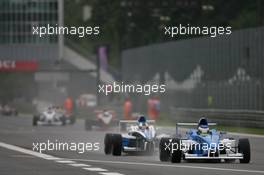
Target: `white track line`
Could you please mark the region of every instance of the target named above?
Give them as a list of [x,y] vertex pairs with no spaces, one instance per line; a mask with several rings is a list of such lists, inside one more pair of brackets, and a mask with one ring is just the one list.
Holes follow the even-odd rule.
[[[1,142],[0,143],[0,147],[15,151],[20,152],[25,154],[34,156],[40,158],[49,160],[53,160],[58,163],[62,163],[67,164],[71,166],[78,167],[80,167],[85,170],[97,172],[102,173],[102,172],[106,172],[109,170],[97,167],[89,167],[92,165],[82,164],[77,164],[75,161],[67,159],[60,158],[45,154],[41,153],[26,149],[20,147],[5,143]],[[101,174],[104,175],[123,175],[123,174],[112,172],[107,173],[109,174]]]
[[53,160],[57,159],[55,160],[61,159],[53,156],[52,156],[42,153],[37,152],[30,150],[26,149],[16,146],[9,144],[5,144],[7,143],[0,142],[0,147],[1,147],[11,150],[19,152],[30,155],[41,158],[50,160],[54,159]]
[[77,163],[75,161],[65,160],[59,160],[55,162],[59,163],[72,164]]
[[101,172],[98,174],[105,175],[123,175],[125,174],[121,174],[116,172]]
[[43,159],[50,160],[54,160],[54,161],[58,160],[62,160],[62,158],[55,157],[51,156],[47,157],[46,157]]
[[210,170],[225,171],[234,172],[251,173],[255,173],[264,174],[264,171],[258,170],[239,169],[237,169],[222,168],[212,167],[198,166],[186,165],[182,165],[170,164],[166,164],[148,163],[131,162],[117,161],[108,161],[98,160],[80,159],[68,159],[70,160],[79,161],[88,162],[101,163],[118,164],[133,165],[148,166],[165,167],[179,168],[196,169]]
[[90,167],[91,165],[84,164],[80,164],[76,163],[77,164],[69,164],[70,166],[77,167]]
[[101,168],[96,167],[92,167],[90,168],[82,168],[82,169],[90,171],[101,172],[108,171],[108,170]]

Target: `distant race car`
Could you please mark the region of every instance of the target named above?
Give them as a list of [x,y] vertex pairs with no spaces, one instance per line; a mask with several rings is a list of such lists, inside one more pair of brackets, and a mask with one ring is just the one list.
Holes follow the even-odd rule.
[[33,126],[40,125],[65,125],[67,121],[67,119],[64,114],[64,111],[53,106],[51,107],[50,107],[41,113],[33,116]]
[[[170,137],[161,138],[159,149],[159,156],[161,161],[170,161],[174,163],[180,163],[182,159],[187,161],[192,160],[203,160],[213,162],[221,162],[222,159],[226,162],[233,162],[239,158],[240,163],[250,163],[250,144],[248,139],[244,138],[237,141],[232,138],[224,137],[227,135],[223,132],[220,132],[214,129],[209,129],[209,126],[215,126],[217,123],[208,123],[205,118],[201,118],[199,123],[176,123],[176,136]],[[190,129],[187,131],[185,136],[181,137],[178,133],[178,126],[197,126],[197,129]]]
[[101,111],[95,111],[96,117],[93,119],[86,119],[85,122],[85,128],[88,132],[89,131],[96,127],[96,128],[107,129],[110,127],[118,126],[118,121],[115,117],[115,112],[113,111],[107,110],[103,110]]
[[0,108],[0,113],[4,116],[18,116],[18,112],[16,108],[12,107],[11,106],[6,104],[7,105],[1,105]]
[[153,120],[147,120],[144,116],[140,116],[138,120],[121,120],[119,126],[119,130],[121,130],[120,126],[125,123],[129,125],[127,128],[127,133],[121,134],[122,133],[116,134],[109,133],[105,135],[104,142],[104,151],[106,155],[111,154],[115,156],[119,156],[123,153],[121,152],[128,153],[145,153],[151,156],[154,152],[156,143],[158,143],[158,141],[156,135],[155,121]]

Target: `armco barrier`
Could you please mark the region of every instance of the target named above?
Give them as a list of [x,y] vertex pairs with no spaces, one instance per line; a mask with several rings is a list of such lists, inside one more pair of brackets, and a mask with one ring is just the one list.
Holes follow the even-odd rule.
[[198,119],[204,116],[204,117],[208,118],[209,122],[215,122],[222,125],[231,126],[251,127],[258,128],[263,128],[264,126],[264,111],[238,110],[231,110],[209,109],[204,109],[182,108],[171,108],[170,111],[170,118],[174,120],[176,121],[174,122],[194,122],[200,120]]

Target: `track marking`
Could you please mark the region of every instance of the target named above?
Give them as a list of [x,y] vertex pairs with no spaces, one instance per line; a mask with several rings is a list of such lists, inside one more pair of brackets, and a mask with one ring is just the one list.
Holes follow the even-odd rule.
[[4,143],[2,142],[0,142],[0,147],[1,147],[11,150],[19,152],[30,155],[41,158],[46,159],[59,159],[59,158],[52,156],[42,153],[37,152],[23,148],[13,145]]
[[[48,160],[53,160],[58,163],[61,163],[69,165],[75,167],[79,167],[85,170],[91,171],[98,172],[102,175],[124,175],[119,173],[113,172],[106,172],[109,170],[97,167],[89,167],[92,165],[82,164],[81,163],[79,164],[77,163],[73,160],[68,159],[64,158],[60,158],[46,154],[42,153],[36,152],[35,151],[26,149],[13,145],[1,142],[0,143],[0,147],[2,147],[11,150],[23,153],[28,155],[18,155],[21,156],[32,156]],[[104,172],[105,172],[105,174],[101,174]]]
[[77,164],[69,164],[70,166],[77,167],[90,167],[91,165],[84,164],[80,164],[76,163]]
[[239,169],[220,168],[212,167],[199,166],[181,165],[164,164],[150,163],[140,163],[136,162],[112,161],[95,160],[83,159],[69,159],[67,160],[79,161],[88,162],[101,163],[118,164],[133,165],[148,166],[165,167],[180,168],[197,169],[209,170],[226,171],[234,172],[251,173],[255,173],[264,174],[264,171],[259,170],[255,170]]
[[85,170],[99,172],[108,171],[108,170],[101,168],[96,167],[93,167],[89,168],[81,168]]
[[125,174],[121,174],[116,172],[101,172],[98,174],[105,175],[123,175]]
[[60,158],[51,156],[49,157],[44,158],[44,159],[49,160],[63,160]]
[[77,163],[75,161],[67,160],[59,160],[55,162],[59,163],[72,164]]

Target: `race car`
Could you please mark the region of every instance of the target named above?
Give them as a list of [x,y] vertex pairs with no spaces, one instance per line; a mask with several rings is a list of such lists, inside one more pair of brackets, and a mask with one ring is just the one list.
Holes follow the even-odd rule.
[[0,113],[4,116],[18,116],[18,112],[16,108],[9,106],[11,105],[5,104],[7,105],[0,105]]
[[[159,147],[159,154],[160,161],[169,161],[169,160],[173,163],[179,163],[183,160],[190,161],[190,160],[195,161],[193,160],[216,162],[220,162],[223,160],[226,162],[233,162],[238,159],[242,163],[250,163],[250,144],[248,139],[244,138],[237,141],[233,138],[227,138],[225,132],[220,132],[215,129],[209,129],[209,126],[215,126],[217,123],[208,123],[206,118],[201,118],[198,123],[176,123],[176,136],[172,137],[165,137],[161,139]],[[197,126],[197,129],[190,129],[186,132],[185,136],[181,137],[178,130],[179,126]]]
[[57,108],[53,106],[51,107],[47,107],[49,108],[45,110],[41,113],[33,116],[33,126],[40,125],[65,125],[66,123],[66,117],[64,116],[64,112],[57,109]]
[[130,125],[127,129],[128,129],[128,132],[123,134],[119,133],[118,134],[108,133],[105,135],[104,142],[104,151],[106,155],[111,154],[115,156],[119,156],[123,153],[121,152],[128,153],[144,153],[150,155],[154,153],[156,143],[157,143],[155,124],[155,120],[146,120],[145,116],[140,116],[138,120],[121,120],[119,126],[119,130],[121,130],[120,125],[121,127],[121,123],[126,123]]
[[100,111],[95,111],[96,117],[93,119],[86,119],[85,122],[85,129],[88,131],[92,130],[94,127],[104,129],[108,129],[109,127],[118,126],[118,121],[115,117],[115,113],[114,111],[106,110],[102,110],[104,111],[98,110]]

